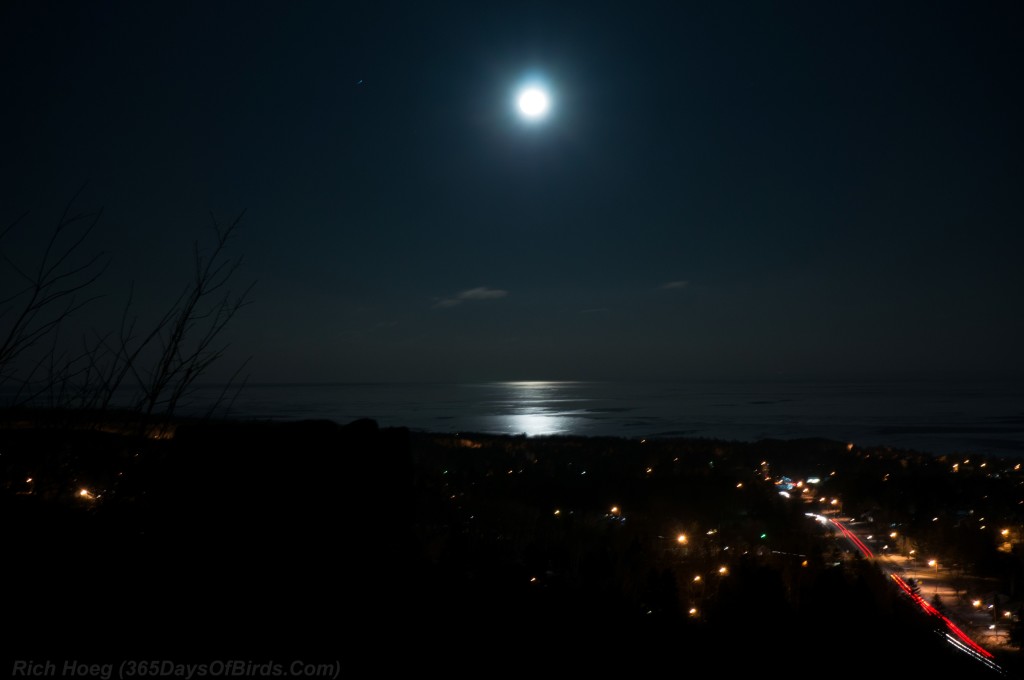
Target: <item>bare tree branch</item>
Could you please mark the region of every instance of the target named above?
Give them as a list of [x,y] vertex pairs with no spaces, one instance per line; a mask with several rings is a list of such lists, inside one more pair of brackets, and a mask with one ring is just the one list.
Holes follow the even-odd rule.
[[[105,251],[83,258],[83,252],[103,212],[74,212],[81,189],[65,205],[56,226],[49,233],[38,262],[27,268],[0,251],[0,263],[26,285],[0,299],[0,319],[8,320],[0,329],[0,384],[13,381],[17,386],[13,404],[33,404],[43,397],[53,407],[110,408],[129,377],[139,391],[131,404],[144,423],[157,415],[169,420],[194,393],[199,379],[227,353],[231,343],[218,342],[227,326],[249,300],[254,284],[250,284],[236,295],[228,288],[242,265],[242,258],[228,255],[228,245],[240,226],[244,211],[226,226],[212,219],[213,243],[208,253],[203,251],[198,239],[192,243],[193,270],[181,292],[144,333],[138,333],[139,318],[132,313],[136,287],[131,283],[117,331],[102,333],[94,330],[83,335],[77,351],[65,349],[61,329],[65,321],[103,295],[89,293],[110,264]],[[245,382],[238,384],[240,372],[250,362],[247,358],[235,371],[208,412],[208,417],[223,407],[230,390],[235,390],[232,405]],[[0,240],[25,219],[27,212],[0,232]]]
[[[0,382],[14,380],[18,373],[15,360],[49,336],[56,333],[62,322],[81,309],[102,296],[92,295],[80,300],[78,294],[92,286],[108,268],[109,260],[106,253],[100,252],[79,263],[72,262],[81,254],[83,246],[99,221],[102,211],[71,215],[71,211],[80,193],[81,189],[65,205],[60,218],[50,234],[33,274],[16,264],[4,253],[2,260],[16,275],[27,282],[26,287],[0,301],[6,307],[1,316],[13,315],[5,331],[0,331]],[[51,362],[48,372],[49,378],[54,380],[67,373]],[[38,374],[40,365],[38,360],[23,379],[29,382]],[[13,227],[25,218],[26,212],[0,234],[0,238],[8,235]],[[66,360],[52,349],[46,353],[49,361]],[[87,222],[86,226],[76,233],[71,230],[81,222]]]

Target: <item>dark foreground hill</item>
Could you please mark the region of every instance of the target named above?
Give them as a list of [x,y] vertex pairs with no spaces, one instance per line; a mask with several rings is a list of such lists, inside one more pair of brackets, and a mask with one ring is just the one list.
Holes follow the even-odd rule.
[[[377,427],[371,420],[342,425],[319,421],[294,423],[180,423],[172,438],[156,439],[93,429],[41,427],[0,429],[1,521],[4,528],[4,610],[12,627],[3,647],[7,666],[15,659],[72,659],[102,663],[123,660],[337,662],[347,675],[373,675],[413,668],[474,677],[502,672],[595,673],[663,672],[670,663],[681,672],[820,674],[828,678],[943,673],[942,677],[995,677],[941,640],[937,627],[904,599],[869,564],[835,557],[799,511],[779,502],[774,489],[758,489],[757,451],[721,442],[644,443],[609,439],[529,439],[433,435]],[[803,443],[818,461],[842,454],[832,442]]]

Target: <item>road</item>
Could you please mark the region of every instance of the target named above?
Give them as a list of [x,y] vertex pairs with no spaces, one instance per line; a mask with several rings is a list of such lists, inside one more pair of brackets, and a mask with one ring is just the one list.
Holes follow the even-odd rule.
[[[826,518],[819,515],[810,515],[823,524],[831,524],[863,557],[872,561],[929,615],[940,617],[947,629],[947,642],[996,671],[1003,672],[988,649],[1010,644],[1007,626],[994,623],[993,611],[962,600],[940,565],[925,565],[902,556],[872,549],[873,538],[868,530],[845,518]],[[942,604],[942,612],[933,607],[936,596]],[[915,580],[918,586],[916,594],[913,587]]]

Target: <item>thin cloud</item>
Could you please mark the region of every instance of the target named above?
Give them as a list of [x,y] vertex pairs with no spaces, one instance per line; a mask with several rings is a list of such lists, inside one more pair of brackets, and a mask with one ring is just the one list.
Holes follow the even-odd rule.
[[674,290],[686,288],[689,284],[689,282],[685,280],[669,281],[660,286],[661,290]]
[[484,300],[501,298],[507,296],[507,291],[498,289],[492,289],[483,287],[476,288],[464,291],[458,294],[457,298],[461,300]]
[[462,291],[452,297],[441,299],[434,304],[434,308],[448,308],[457,306],[466,301],[493,300],[502,298],[507,296],[508,292],[504,290],[484,287],[478,287]]

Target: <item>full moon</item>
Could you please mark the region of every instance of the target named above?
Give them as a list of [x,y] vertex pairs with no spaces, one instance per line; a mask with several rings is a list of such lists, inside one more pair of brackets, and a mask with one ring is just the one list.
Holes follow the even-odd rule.
[[537,87],[530,87],[520,92],[517,102],[520,111],[527,119],[540,119],[546,114],[549,108],[549,97],[545,91]]

